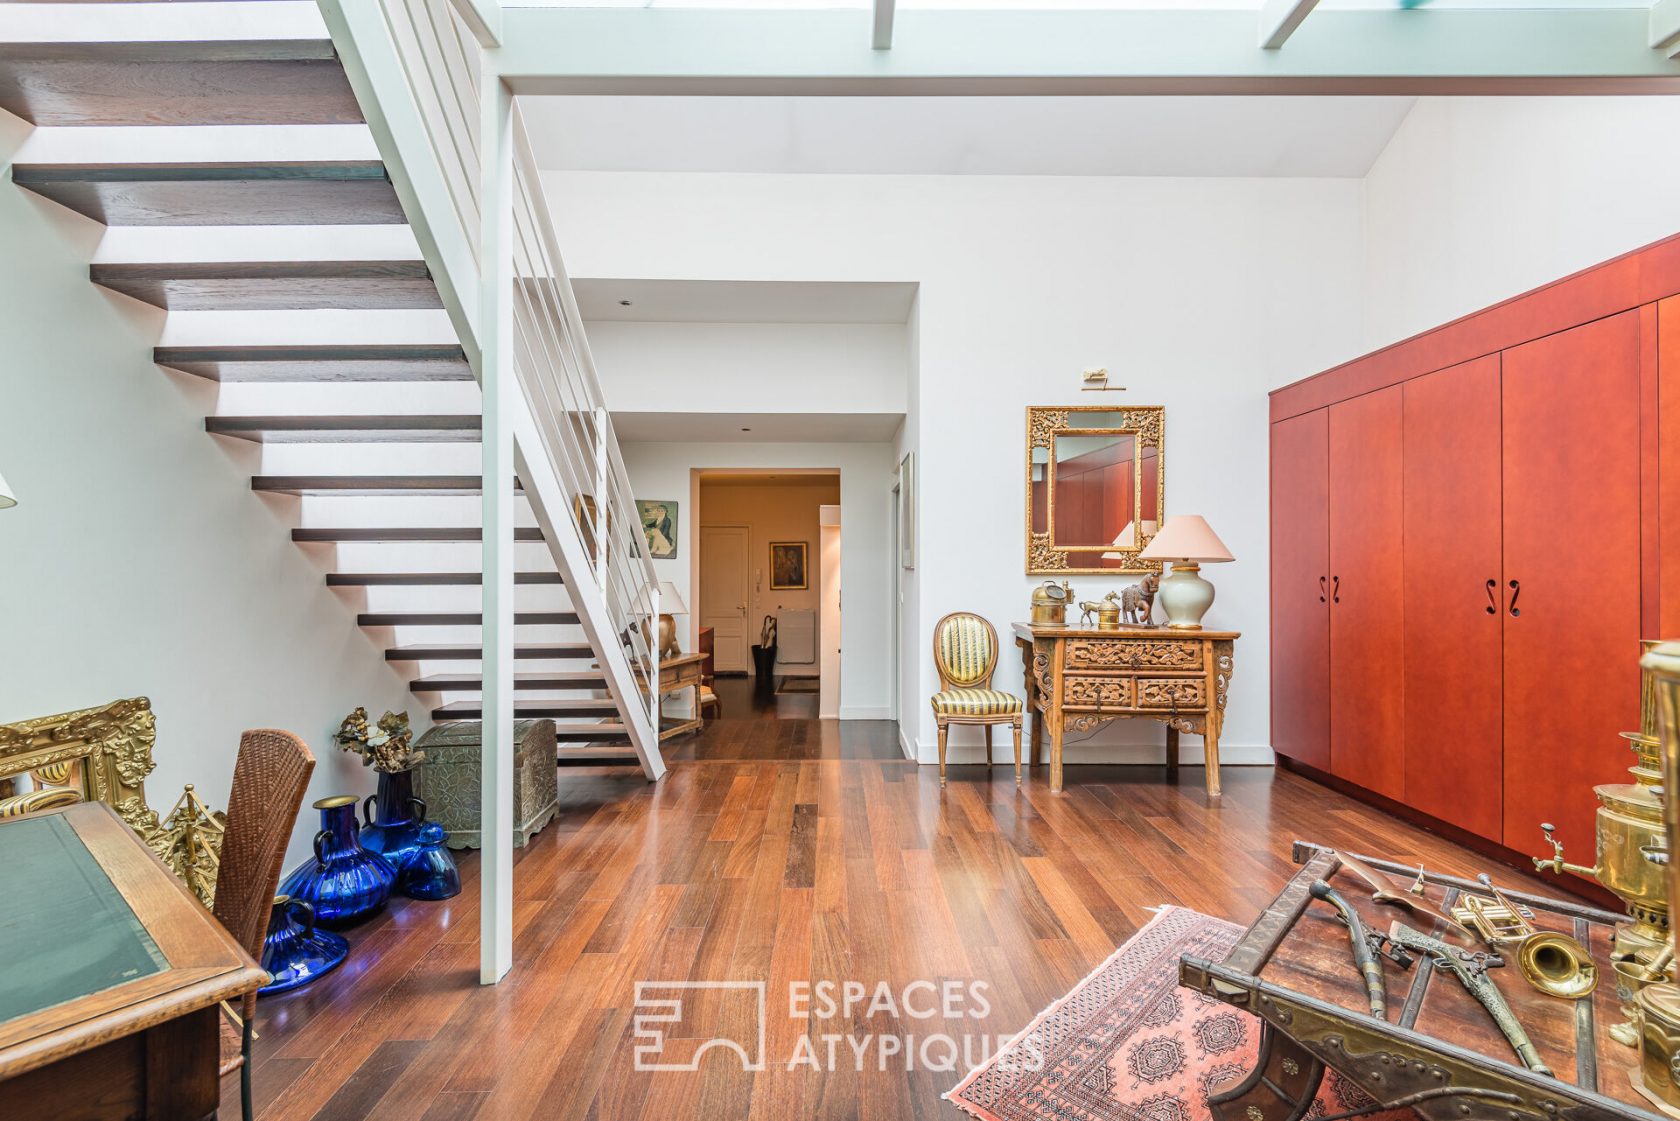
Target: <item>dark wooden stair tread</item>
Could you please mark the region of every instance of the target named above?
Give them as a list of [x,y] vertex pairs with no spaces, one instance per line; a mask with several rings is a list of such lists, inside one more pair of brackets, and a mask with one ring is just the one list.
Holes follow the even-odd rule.
[[350,124],[365,120],[329,39],[115,42],[7,43],[0,46],[0,106],[37,126]]
[[421,260],[391,261],[315,261],[196,263],[95,263],[89,270],[94,283],[155,306],[171,310],[233,310],[402,309],[443,307],[427,266]]
[[243,416],[208,416],[205,421],[206,431],[215,434],[268,443],[407,442],[477,442],[483,418],[472,414],[455,415]]
[[[606,681],[604,675],[596,671],[579,671],[575,672],[549,672],[515,673],[513,687],[517,690],[563,690],[585,688],[597,689],[605,688]],[[478,674],[443,674],[423,677],[410,682],[411,692],[447,692],[480,691],[482,687],[482,676]],[[584,699],[579,702],[613,707],[611,699]]]
[[104,163],[13,165],[15,183],[106,225],[171,226],[401,224],[407,220],[380,160],[329,161]]
[[[465,527],[386,527],[380,528],[338,527],[293,528],[292,541],[299,543],[469,542],[481,541],[482,528],[478,526]],[[517,542],[540,542],[544,540],[540,527],[515,527],[513,539]]]
[[481,475],[385,475],[381,476],[253,476],[252,489],[259,492],[304,495],[368,496],[377,495],[477,495],[481,493]]
[[[596,723],[584,722],[563,722],[563,718],[555,720],[557,740],[561,742],[628,742],[628,734],[624,725],[617,721]],[[482,720],[482,709],[479,701],[458,701],[432,709],[432,720]],[[554,718],[558,709],[564,709],[568,702],[523,701],[514,705],[516,718]]]
[[[482,614],[478,612],[385,612],[381,613],[365,613],[358,615],[358,624],[367,627],[423,626],[477,626],[482,624]],[[514,612],[514,625],[554,625],[563,626],[576,625],[580,619],[574,611],[558,612]]]
[[[482,574],[477,572],[436,572],[392,573],[380,572],[376,573],[327,573],[326,580],[327,586],[353,587],[478,586],[482,584]],[[558,572],[516,572],[514,579],[518,585],[562,585],[563,580]]]
[[231,382],[316,382],[469,381],[474,379],[461,346],[454,344],[344,344],[304,346],[178,346],[154,348],[153,358],[155,363],[212,380]]
[[[387,661],[424,661],[428,660],[477,661],[482,658],[482,646],[478,643],[457,643],[453,644],[419,644],[386,649]],[[514,658],[520,660],[558,660],[574,658],[595,658],[595,653],[587,643],[530,643],[515,645]]]

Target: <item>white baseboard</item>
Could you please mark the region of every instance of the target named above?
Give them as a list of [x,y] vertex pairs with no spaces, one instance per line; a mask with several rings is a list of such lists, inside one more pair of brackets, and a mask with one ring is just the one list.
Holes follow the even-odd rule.
[[917,753],[910,739],[903,729],[902,724],[899,729],[899,743],[901,751],[906,759],[912,761],[918,761]]
[[877,706],[842,706],[839,710],[838,719],[843,720],[893,720],[893,714],[889,708]]

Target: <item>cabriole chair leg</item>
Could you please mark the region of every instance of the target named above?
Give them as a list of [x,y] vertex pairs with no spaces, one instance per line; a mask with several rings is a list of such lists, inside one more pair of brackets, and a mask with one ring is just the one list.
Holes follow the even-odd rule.
[[1022,780],[1022,720],[1018,718],[1012,722],[1014,755],[1014,764],[1015,782],[1018,787]]

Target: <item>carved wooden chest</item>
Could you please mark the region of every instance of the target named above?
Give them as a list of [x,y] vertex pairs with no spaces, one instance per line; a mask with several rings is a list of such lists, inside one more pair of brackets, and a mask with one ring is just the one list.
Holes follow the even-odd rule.
[[[415,793],[427,802],[428,817],[447,830],[449,848],[481,848],[481,725],[477,720],[437,724],[421,736],[415,747],[425,751],[426,760],[415,772]],[[557,800],[556,733],[551,720],[524,720],[515,722],[515,772],[513,845],[521,847],[556,815]]]

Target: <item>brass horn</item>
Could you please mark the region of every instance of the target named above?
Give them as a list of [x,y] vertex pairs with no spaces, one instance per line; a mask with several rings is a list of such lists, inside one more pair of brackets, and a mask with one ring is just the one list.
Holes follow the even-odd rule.
[[1562,933],[1542,931],[1533,934],[1523,940],[1516,949],[1516,963],[1525,979],[1535,988],[1550,995],[1568,999],[1580,999],[1593,992],[1598,982],[1598,970],[1586,949],[1575,939]]

